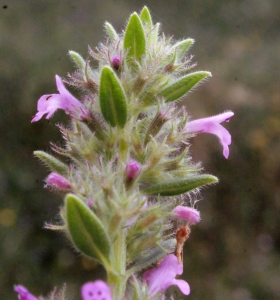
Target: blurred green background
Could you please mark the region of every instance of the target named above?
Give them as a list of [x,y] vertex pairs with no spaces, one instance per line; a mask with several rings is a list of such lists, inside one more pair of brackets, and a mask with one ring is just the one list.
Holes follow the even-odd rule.
[[[194,119],[220,113],[226,110],[233,110],[236,114],[226,126],[233,136],[229,160],[223,159],[221,146],[215,136],[202,134],[193,139],[192,151],[195,161],[202,161],[206,171],[219,177],[221,183],[201,191],[202,200],[198,205],[202,215],[202,221],[192,229],[191,237],[185,246],[184,267],[184,277],[192,287],[189,299],[225,300],[280,300],[280,85],[279,81],[280,65],[280,0],[224,0],[168,1],[82,0],[78,1],[64,0],[8,0],[0,0],[0,137],[0,299],[16,299],[12,284],[25,284],[35,295],[46,294],[55,286],[61,287],[65,281],[69,284],[70,299],[78,299],[80,285],[85,281],[106,276],[101,268],[84,260],[74,252],[66,238],[61,234],[43,229],[44,222],[56,221],[63,196],[53,194],[43,188],[43,181],[49,172],[31,155],[34,150],[50,150],[49,142],[62,142],[55,123],[68,121],[63,112],[57,112],[49,123],[44,120],[31,124],[30,119],[35,114],[37,101],[41,95],[57,92],[53,75],[65,76],[74,70],[73,65],[68,56],[68,50],[75,50],[86,58],[88,45],[94,48],[104,37],[103,23],[108,20],[120,33],[131,12],[140,10],[145,3],[150,8],[154,21],[161,22],[163,31],[176,39],[191,37],[197,40],[191,51],[198,66],[195,70],[210,70],[214,76],[188,96],[184,102]],[[178,299],[183,297],[178,293]]]

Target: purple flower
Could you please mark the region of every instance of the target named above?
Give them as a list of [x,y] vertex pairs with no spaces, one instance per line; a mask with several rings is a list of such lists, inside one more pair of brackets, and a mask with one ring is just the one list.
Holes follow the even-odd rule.
[[112,65],[114,69],[118,70],[120,66],[121,60],[120,56],[113,56],[113,58],[111,60],[111,65]]
[[126,175],[129,181],[132,181],[134,179],[140,174],[141,170],[141,165],[136,161],[133,160],[129,162],[126,167]]
[[18,293],[18,299],[21,300],[38,300],[38,298],[31,294],[25,287],[21,285],[18,285],[14,287],[14,291]]
[[231,143],[231,136],[230,134],[220,123],[227,121],[227,123],[234,114],[233,112],[229,111],[218,115],[206,118],[204,118],[188,122],[185,128],[187,132],[193,133],[194,132],[205,132],[209,133],[214,134],[219,138],[221,143],[223,147],[223,154],[227,159],[229,155],[229,149],[228,147]]
[[199,222],[200,220],[200,212],[197,210],[193,208],[179,205],[173,211],[173,216],[179,219],[182,219],[186,221],[191,224],[195,224]]
[[69,181],[64,177],[56,173],[53,172],[49,174],[49,176],[45,179],[47,185],[58,189],[67,190],[71,189],[71,186]]
[[83,285],[81,289],[81,295],[83,299],[84,300],[112,300],[110,289],[106,283],[100,280],[96,280],[98,281],[90,282],[89,282]]
[[48,119],[54,114],[57,109],[62,109],[69,113],[73,113],[78,109],[82,109],[83,107],[82,103],[77,100],[65,87],[60,77],[56,74],[56,83],[59,94],[43,95],[38,101],[37,108],[38,112],[36,114],[32,119],[31,122],[35,122],[41,119],[45,113],[47,114],[46,119]]
[[177,285],[183,294],[188,295],[190,294],[190,289],[189,285],[186,281],[182,280],[176,279],[176,275],[181,275],[183,272],[183,265],[179,263],[177,257],[173,254],[168,254],[161,263],[159,267],[144,272],[143,277],[144,281],[148,282],[148,290],[151,297],[155,296],[157,293],[165,291],[169,286],[173,285]]

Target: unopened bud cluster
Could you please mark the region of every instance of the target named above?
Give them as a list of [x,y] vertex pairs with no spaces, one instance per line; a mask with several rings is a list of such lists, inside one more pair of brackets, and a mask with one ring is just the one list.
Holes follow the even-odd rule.
[[[105,23],[107,38],[97,49],[89,51],[91,61],[86,61],[77,52],[69,51],[70,55],[78,69],[64,81],[56,75],[57,94],[43,95],[38,102],[38,111],[31,122],[39,121],[45,114],[47,119],[51,118],[57,109],[63,109],[71,118],[71,127],[58,126],[65,141],[65,148],[52,144],[52,149],[56,155],[51,155],[42,151],[35,151],[35,155],[53,170],[46,180],[46,186],[66,193],[61,216],[62,221],[61,230],[65,231],[76,249],[82,254],[94,259],[104,266],[107,273],[107,284],[102,281],[90,282],[82,287],[82,296],[84,300],[94,299],[92,295],[103,295],[103,299],[163,299],[164,292],[171,285],[177,285],[186,296],[191,292],[187,282],[174,278],[183,273],[182,256],[183,243],[188,239],[190,231],[189,226],[200,222],[200,214],[187,194],[202,186],[217,182],[217,178],[208,174],[201,174],[200,166],[192,162],[189,151],[189,140],[196,132],[206,132],[214,134],[219,138],[223,147],[225,158],[229,155],[228,146],[231,142],[230,133],[219,123],[229,120],[233,113],[229,111],[213,117],[193,121],[189,121],[189,114],[184,107],[178,108],[175,104],[200,82],[212,75],[204,71],[190,72],[193,66],[188,51],[194,41],[190,39],[175,42],[159,32],[160,25],[153,23],[148,9],[144,7],[140,14],[132,13],[123,34],[118,34],[110,23]],[[64,84],[80,89],[83,95],[78,101],[68,90]],[[172,227],[179,221],[181,227]],[[143,276],[134,276],[143,271]],[[99,65],[95,69],[91,65]],[[17,291],[23,290],[17,286]]]

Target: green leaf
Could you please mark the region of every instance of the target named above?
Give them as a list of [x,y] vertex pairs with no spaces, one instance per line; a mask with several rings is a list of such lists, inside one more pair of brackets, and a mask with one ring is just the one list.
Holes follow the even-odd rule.
[[197,71],[199,72],[194,72],[186,75],[180,78],[167,87],[163,90],[158,93],[158,97],[164,97],[166,101],[167,102],[171,102],[177,100],[182,97],[201,81],[212,74],[210,72],[202,71]]
[[101,222],[97,216],[88,208],[86,204],[76,196],[72,194],[68,194],[65,199],[66,207],[66,220],[69,232],[72,240],[77,249],[86,255],[95,259],[104,264],[108,263],[110,255],[111,247],[110,241],[108,236]]
[[156,23],[153,27],[153,28],[150,32],[149,37],[148,35],[150,45],[154,45],[158,42],[158,38],[160,26],[160,23]]
[[176,61],[179,62],[185,54],[190,47],[194,42],[194,40],[192,39],[187,39],[182,41],[181,41],[175,44],[175,45],[171,48],[176,50]]
[[74,51],[69,51],[69,54],[77,66],[77,67],[83,71],[84,71],[86,64],[85,60],[84,60],[80,54]]
[[53,156],[43,151],[34,151],[34,155],[37,157],[44,163],[53,171],[61,175],[66,175],[68,172],[68,166]]
[[109,38],[112,40],[114,40],[118,38],[118,35],[114,28],[109,22],[105,22],[105,29]]
[[206,174],[202,174],[204,175],[200,175],[184,178],[186,179],[178,179],[154,185],[141,191],[145,194],[151,195],[172,196],[182,194],[193,190],[199,187],[217,182],[218,182],[218,178],[214,176]]
[[141,20],[143,24],[146,24],[148,30],[152,29],[153,25],[151,15],[149,10],[145,5],[141,12],[140,17]]
[[159,247],[154,248],[149,250],[149,253],[143,258],[136,262],[130,270],[128,270],[128,273],[131,274],[143,269],[156,262],[167,254],[175,250],[176,244],[176,240],[177,239],[173,238],[168,240],[162,241],[159,243]]
[[126,122],[127,118],[127,101],[126,96],[124,90],[120,81],[113,70],[109,66],[105,66],[102,70],[101,74],[99,95],[101,112],[104,118],[107,122],[113,126],[118,126],[123,128]]
[[130,17],[124,36],[124,48],[127,52],[128,63],[133,63],[133,59],[140,61],[146,50],[146,39],[142,23],[139,17],[136,13],[133,13]]

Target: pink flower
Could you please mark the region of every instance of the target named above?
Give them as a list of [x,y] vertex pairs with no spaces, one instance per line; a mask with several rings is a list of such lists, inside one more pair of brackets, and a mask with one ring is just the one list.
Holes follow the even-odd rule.
[[56,74],[56,83],[59,94],[43,95],[38,101],[37,108],[38,112],[36,114],[32,119],[31,122],[35,122],[41,119],[45,113],[47,114],[46,119],[48,119],[54,114],[57,109],[62,109],[69,113],[73,113],[78,109],[82,109],[83,107],[82,103],[77,100],[65,87],[60,77]]
[[126,167],[126,175],[129,181],[130,181],[134,179],[140,174],[141,170],[141,165],[136,161],[133,160],[129,162]]
[[58,189],[67,190],[71,189],[71,186],[69,181],[64,177],[56,173],[53,172],[49,174],[49,176],[45,179],[47,185]]
[[81,295],[83,299],[84,300],[112,300],[110,289],[106,283],[100,280],[96,280],[98,281],[90,282],[89,282],[83,285],[81,289]]
[[198,119],[193,121],[187,122],[187,124],[185,128],[187,132],[193,133],[194,132],[198,133],[199,132],[205,132],[210,133],[215,135],[219,138],[221,143],[223,147],[223,154],[227,159],[229,155],[229,147],[228,147],[231,143],[231,136],[229,132],[221,125],[219,124],[225,121],[228,122],[230,119],[234,114],[233,112],[229,111],[218,115],[206,118]]
[[18,299],[21,300],[38,300],[38,298],[31,294],[24,286],[20,285],[14,287],[14,291],[18,293]]
[[161,292],[165,291],[169,286],[173,285],[177,285],[183,294],[188,295],[190,294],[190,289],[189,285],[186,281],[182,280],[176,279],[176,275],[181,275],[183,272],[183,265],[179,263],[177,257],[173,254],[168,254],[161,263],[159,267],[144,272],[143,277],[144,281],[148,282],[148,287],[149,295],[152,297]]
[[194,224],[198,223],[200,220],[200,212],[197,210],[193,208],[179,205],[173,211],[173,216],[179,219],[182,219],[193,225]]

